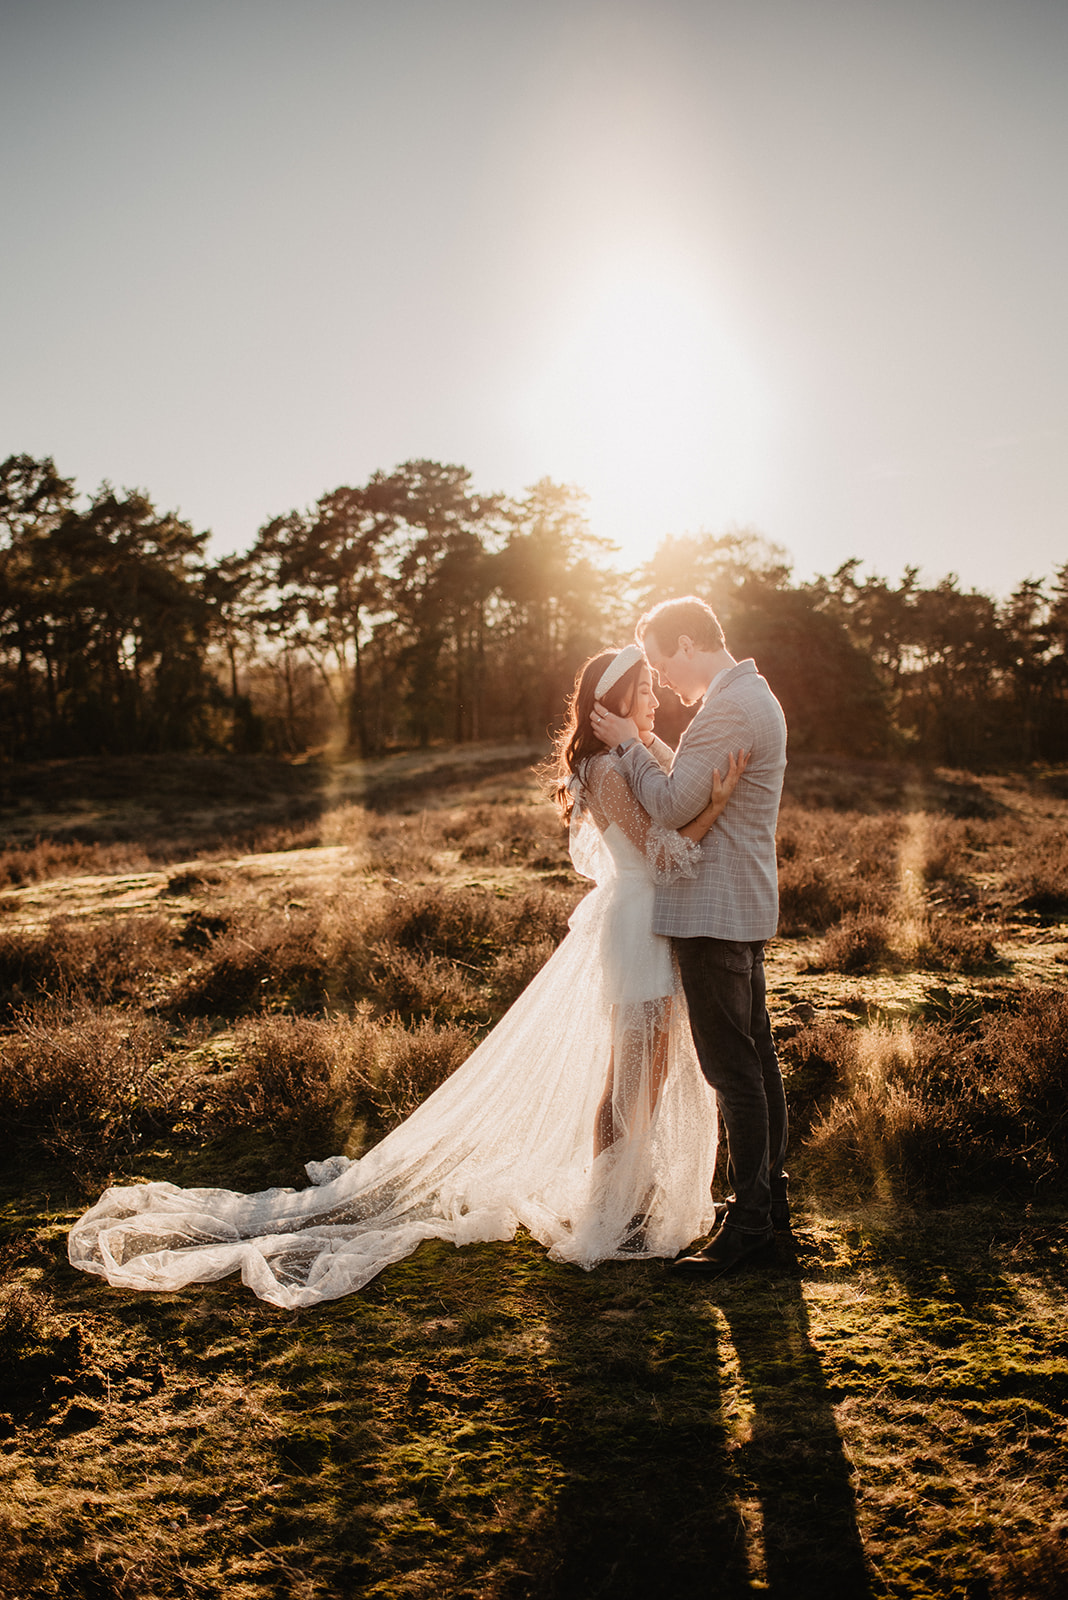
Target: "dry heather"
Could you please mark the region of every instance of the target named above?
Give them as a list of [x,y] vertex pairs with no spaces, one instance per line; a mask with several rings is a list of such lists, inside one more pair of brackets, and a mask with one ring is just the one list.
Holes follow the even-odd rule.
[[847,913],[825,935],[816,954],[806,964],[806,971],[852,974],[913,969],[974,973],[987,970],[998,961],[996,927],[956,919],[946,913],[907,919],[870,911]]
[[[211,861],[247,854],[341,844],[364,851],[370,870],[403,877],[435,868],[434,853],[459,848],[472,861],[526,863],[562,868],[567,861],[556,819],[527,780],[535,747],[501,746],[443,756],[430,751],[426,757],[338,767],[325,760],[302,762],[261,759],[142,758],[134,760],[56,762],[20,770],[17,783],[18,804],[0,787],[8,843],[0,848],[0,890],[75,875],[142,871],[192,859]],[[481,782],[485,797],[470,805],[470,789]],[[497,793],[482,773],[501,774]]]
[[342,1153],[366,1120],[380,1130],[396,1125],[465,1060],[472,1047],[472,1034],[463,1028],[425,1021],[408,1028],[398,1020],[377,1018],[370,1006],[363,1006],[352,1016],[323,1019],[294,1016],[276,1016],[240,1024],[221,1059],[214,1058],[220,1072],[203,1077],[199,1086],[206,1102],[205,1128],[260,1126],[276,1137],[293,1138]]
[[150,865],[149,851],[137,843],[90,843],[77,840],[57,840],[45,837],[23,845],[12,845],[0,851],[0,888],[17,887],[58,877],[143,870]]
[[890,904],[896,888],[896,866],[903,822],[897,814],[873,816],[855,812],[805,811],[786,804],[781,815],[778,836],[780,903],[780,936],[787,938],[828,928],[843,917],[860,912],[880,912]]
[[9,1144],[39,1146],[86,1189],[92,1189],[113,1172],[127,1170],[147,1141],[168,1131],[178,1108],[187,1071],[167,1061],[167,1034],[160,1023],[139,1013],[97,1010],[78,1000],[68,1009],[48,1003],[16,1017],[13,1028],[0,1042],[0,1125]]
[[1068,913],[1068,852],[1061,813],[1024,812],[1010,817],[964,818],[914,811],[879,816],[839,811],[804,812],[785,807],[779,842],[783,937],[823,936],[807,958],[808,971],[859,974],[923,971],[972,974],[990,973],[1000,964],[999,945],[1007,925],[1041,921],[1056,923]]
[[504,898],[488,889],[415,887],[341,895],[319,908],[285,907],[265,911],[254,904],[192,923],[199,956],[172,992],[168,1005],[175,1014],[227,1016],[266,1006],[312,1010],[350,1005],[367,998],[405,1016],[486,1021],[497,1014],[501,990],[512,996],[517,966],[529,970],[531,944],[542,953],[562,938],[573,899],[555,890],[535,890]]
[[12,929],[0,932],[0,1007],[11,1008],[46,997],[58,1003],[111,1004],[122,1001],[150,1003],[153,992],[167,974],[172,973],[176,957],[172,926],[164,916],[109,917],[79,922],[57,917],[41,932]]
[[[157,833],[120,861],[173,866],[156,898],[120,915],[100,905],[44,924],[10,897],[0,937],[0,1132],[8,1159],[0,1249],[0,1596],[116,1600],[473,1596],[525,1600],[721,1593],[1044,1600],[1067,1592],[1068,1463],[1064,1333],[1068,1003],[1064,996],[1064,815],[1027,790],[946,779],[918,798],[916,774],[862,767],[809,774],[812,804],[783,810],[783,948],[793,961],[790,1000],[773,990],[794,1131],[791,1158],[796,1225],[765,1270],[704,1288],[641,1261],[583,1274],[551,1262],[530,1240],[462,1249],[430,1243],[356,1296],[306,1315],[282,1318],[230,1282],[166,1296],[125,1296],[65,1267],[62,1238],[73,1214],[112,1176],[258,1187],[303,1181],[302,1162],[338,1151],[357,1156],[453,1072],[560,941],[583,885],[567,870],[560,829],[531,784],[425,793],[404,813],[345,800],[307,813],[302,790],[268,813],[243,789],[244,816],[174,856]],[[290,852],[250,874],[234,861],[235,843]],[[292,851],[342,846],[325,877]],[[66,870],[75,858],[43,852],[15,873]]]
[[824,931],[842,918],[857,913],[888,914],[898,906],[910,880],[922,887],[941,915],[958,913],[991,917],[1010,909],[1057,917],[1068,913],[1068,840],[1064,807],[1026,808],[993,816],[958,817],[941,812],[906,808],[873,813],[828,807],[806,810],[787,798],[781,814],[778,841],[782,914],[779,932],[786,937]]
[[[0,1114],[9,1136],[24,1144],[37,1129],[47,1151],[88,1184],[130,1167],[162,1135],[190,1144],[258,1126],[317,1154],[330,1140],[351,1146],[396,1120],[448,1073],[516,997],[559,942],[582,885],[563,869],[563,837],[550,807],[514,787],[465,804],[448,790],[405,812],[382,813],[348,801],[259,837],[292,850],[318,844],[345,848],[346,877],[310,893],[282,879],[246,882],[230,861],[207,858],[170,876],[157,913],[54,919],[44,928],[10,927],[0,934],[0,1007],[9,1020],[0,1041]],[[779,838],[784,937],[808,937],[799,971],[852,979],[934,972],[1001,985],[994,1010],[977,1001],[989,1037],[1001,1039],[1008,1024],[1042,1031],[1021,998],[1004,990],[1001,918],[1049,918],[1067,872],[1063,830],[1038,813],[967,815],[785,804]],[[877,1085],[855,1068],[817,1067],[822,1055],[801,1036],[791,1044],[796,1117],[805,1122],[813,1073],[831,1073],[805,1161],[856,1193],[859,1188],[935,1193],[1004,1181],[1058,1181],[1057,1090],[1048,1076],[1031,1116],[1013,1121],[1005,1096],[1006,1074],[968,1031],[915,1017],[909,1034],[912,1068],[894,1058]],[[828,1060],[841,1064],[866,1036],[865,1025],[846,1029]],[[937,1045],[939,1069],[917,1076],[914,1065]],[[456,882],[465,870],[482,874],[483,882]]]
[[860,1026],[827,1019],[799,1030],[788,1043],[786,1055],[796,1119],[806,1131],[803,1168],[811,1181],[842,1199],[936,1201],[996,1190],[1034,1195],[1064,1194],[1068,1172],[1068,1096],[1064,1071],[1068,1056],[1068,996],[1024,993],[1006,997],[1012,1009],[973,1013],[956,1029],[939,1024],[871,1021]]
[[227,879],[208,871],[178,885],[182,893],[208,888],[216,898],[176,919],[143,915],[50,923],[43,931],[10,929],[0,939],[0,998],[6,1005],[7,1029],[0,1037],[0,1131],[19,1148],[39,1147],[85,1190],[134,1168],[154,1140],[196,1145],[244,1127],[295,1141],[309,1155],[354,1148],[404,1117],[466,1057],[480,1032],[502,1013],[563,937],[576,893],[557,885],[503,896],[490,888],[425,886],[338,892],[314,908],[227,898]]
[[1068,913],[1068,839],[1062,830],[1059,837],[1047,828],[1031,830],[1028,836],[1014,842],[1007,851],[1006,874],[1012,896],[1026,910],[1063,919]]

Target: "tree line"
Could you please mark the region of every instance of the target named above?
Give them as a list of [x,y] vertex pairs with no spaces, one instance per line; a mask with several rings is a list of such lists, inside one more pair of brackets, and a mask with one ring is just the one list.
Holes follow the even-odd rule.
[[[210,559],[207,534],[154,505],[145,493],[102,486],[86,505],[50,459],[13,454],[0,467],[0,742],[8,759],[179,750],[292,753],[329,744],[367,757],[436,740],[540,738],[558,721],[578,664],[607,643],[626,641],[641,610],[673,594],[698,593],[717,610],[735,656],[753,655],[786,709],[793,749],[877,756],[900,754],[958,765],[1068,760],[1068,563],[1047,579],[1026,578],[1004,601],[960,586],[953,576],[926,588],[912,566],[894,583],[849,560],[830,576],[795,584],[785,552],[750,530],[665,538],[647,563],[630,571],[613,566],[614,546],[590,533],[581,491],[544,479],[518,498],[477,493],[464,467],[419,459],[324,494],[312,508],[271,518],[246,553]],[[660,722],[669,733],[684,726],[685,714],[667,695]]]

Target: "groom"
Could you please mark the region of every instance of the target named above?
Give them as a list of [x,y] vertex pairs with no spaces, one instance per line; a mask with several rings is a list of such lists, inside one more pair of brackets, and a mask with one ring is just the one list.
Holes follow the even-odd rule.
[[733,798],[704,841],[697,878],[657,888],[653,931],[673,938],[689,1009],[691,1030],[702,1070],[716,1093],[719,1116],[726,1135],[731,1195],[724,1220],[704,1249],[673,1262],[674,1272],[716,1278],[771,1244],[774,1227],[789,1227],[787,1180],[782,1168],[787,1140],[787,1116],[782,1081],[766,1007],[763,949],[777,925],[778,901],[775,831],[786,760],[786,726],[782,709],[751,659],[737,662],[728,651],[715,613],[700,599],[689,597],[660,604],[640,619],[635,633],[656,676],[688,705],[702,702],[667,771],[640,740],[635,724],[596,705],[592,718],[593,731],[620,756],[622,771],[637,798],[654,819],[666,827],[682,827],[707,803],[716,769],[725,774],[731,753],[747,750],[751,757]]

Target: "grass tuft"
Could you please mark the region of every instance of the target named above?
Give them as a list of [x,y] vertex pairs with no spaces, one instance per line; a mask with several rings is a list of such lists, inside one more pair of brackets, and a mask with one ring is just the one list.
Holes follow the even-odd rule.
[[879,1198],[944,1199],[1004,1186],[1032,1192],[1064,1193],[1068,1175],[1068,996],[1023,994],[1012,1011],[984,1013],[961,1029],[933,1023],[852,1024],[828,1020],[798,1032],[785,1048],[792,1100],[798,1099],[801,1125],[810,1127],[802,1157],[805,1174],[842,1200]]
[[45,1152],[58,1159],[83,1190],[93,1190],[117,1170],[126,1168],[146,1142],[169,1129],[179,1105],[184,1076],[166,1062],[166,1034],[160,1022],[130,1011],[98,1011],[78,1001],[68,1013],[46,1005],[17,1016],[12,1031],[0,1041],[0,1127],[7,1139],[39,1141]]
[[82,1004],[111,1005],[147,999],[147,991],[171,974],[175,960],[174,932],[166,917],[156,915],[106,917],[82,921],[54,918],[42,932],[15,928],[0,932],[0,1006],[9,1011],[47,996],[61,1004],[77,997]]

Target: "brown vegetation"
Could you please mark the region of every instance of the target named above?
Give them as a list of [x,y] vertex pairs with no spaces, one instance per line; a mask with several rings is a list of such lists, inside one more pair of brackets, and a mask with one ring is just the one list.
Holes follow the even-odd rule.
[[989,1190],[1063,1194],[1068,1164],[1068,1097],[1063,1070],[1068,1057],[1068,996],[1024,993],[1003,997],[1013,1009],[976,1013],[956,1029],[935,1023],[853,1025],[827,1020],[799,1031],[790,1042],[789,1060],[799,1085],[812,1084],[802,1103],[811,1125],[805,1145],[805,1170],[820,1186],[855,1200],[941,1201]]
[[780,836],[784,919],[769,969],[793,1122],[794,1235],[765,1277],[740,1277],[709,1293],[673,1283],[656,1263],[576,1275],[529,1245],[424,1248],[349,1301],[286,1321],[229,1283],[165,1297],[122,1296],[64,1268],[63,1235],[71,1215],[110,1178],[299,1184],[305,1159],[361,1152],[451,1074],[557,945],[585,885],[568,868],[557,823],[529,780],[493,773],[467,788],[398,793],[393,809],[337,793],[304,818],[247,812],[241,841],[278,844],[280,855],[226,853],[233,815],[210,850],[168,858],[157,836],[107,844],[142,864],[119,882],[57,882],[42,847],[43,883],[0,897],[0,1129],[12,1170],[0,1247],[0,1477],[12,1490],[0,1532],[0,1596],[209,1596],[460,1595],[562,1600],[574,1592],[703,1594],[714,1569],[726,1593],[955,1595],[1041,1600],[1064,1580],[1065,1446],[1062,1309],[1068,1124],[1064,820],[1068,806],[1041,786],[796,761]]

